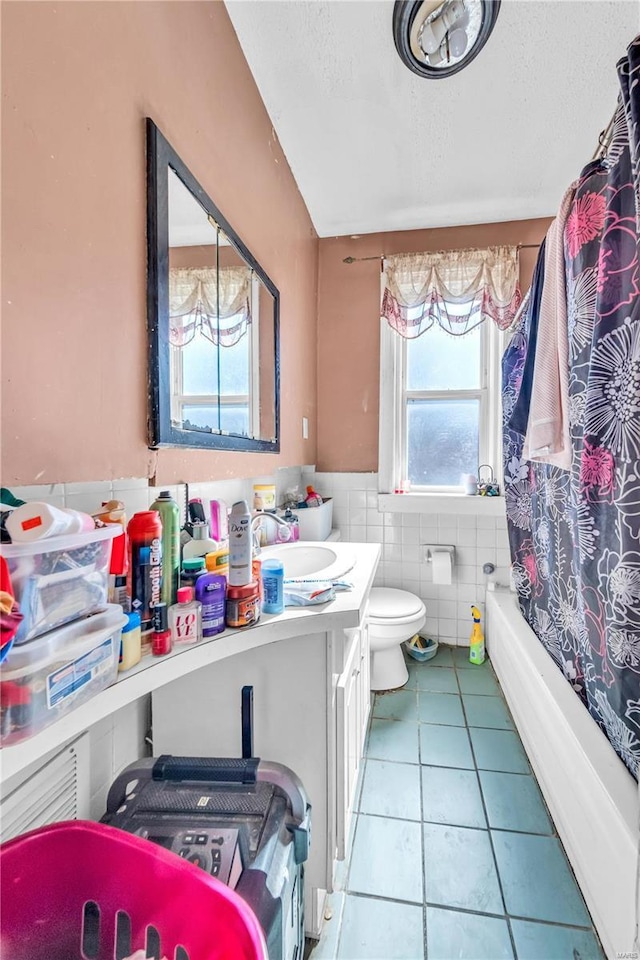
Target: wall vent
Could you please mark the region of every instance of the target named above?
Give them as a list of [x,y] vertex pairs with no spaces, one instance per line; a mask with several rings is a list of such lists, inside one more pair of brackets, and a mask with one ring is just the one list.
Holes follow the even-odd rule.
[[22,783],[2,798],[0,802],[0,842],[4,842],[16,836],[45,825],[63,820],[89,818],[89,733],[84,733],[25,778]]

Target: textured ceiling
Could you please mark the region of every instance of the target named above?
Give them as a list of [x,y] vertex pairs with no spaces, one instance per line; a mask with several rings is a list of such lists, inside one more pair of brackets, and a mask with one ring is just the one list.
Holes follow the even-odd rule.
[[227,9],[295,178],[320,237],[485,222],[554,215],[564,189],[593,155],[599,134],[612,116],[617,95],[616,63],[640,28],[640,3],[629,0],[503,0],[495,31],[477,58],[457,76],[437,81],[418,78],[403,65],[395,50],[392,35],[393,0],[226,0]]

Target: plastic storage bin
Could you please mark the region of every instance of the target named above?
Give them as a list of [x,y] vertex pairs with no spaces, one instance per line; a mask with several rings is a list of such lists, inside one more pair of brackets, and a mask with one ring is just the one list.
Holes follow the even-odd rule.
[[24,618],[14,640],[15,644],[24,643],[63,624],[88,615],[105,607],[107,603],[109,566],[113,538],[123,532],[120,524],[111,524],[93,531],[20,544],[3,544],[0,553],[6,558],[14,593]]
[[425,662],[430,660],[437,655],[438,647],[438,641],[434,639],[422,637],[426,644],[426,648],[422,649],[415,646],[411,646],[409,641],[405,641],[404,645],[410,657],[419,662]]
[[68,960],[81,957],[102,960],[127,957],[139,949],[146,949],[146,956],[171,960],[269,960],[263,935],[253,911],[236,893],[198,867],[151,842],[106,825],[77,821],[52,825],[14,839],[0,848],[1,909],[0,934],[3,955],[9,960]]
[[114,683],[117,677],[121,631],[127,619],[118,605],[110,604],[106,611],[51,632],[22,647],[14,648],[0,668],[0,745],[5,746],[30,737]]
[[331,533],[332,523],[333,500],[329,497],[321,506],[297,509],[293,510],[299,521],[299,539],[303,541],[319,541],[326,540]]

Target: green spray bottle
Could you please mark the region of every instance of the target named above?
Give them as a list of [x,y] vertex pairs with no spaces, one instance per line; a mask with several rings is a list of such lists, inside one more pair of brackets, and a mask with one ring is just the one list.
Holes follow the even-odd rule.
[[470,639],[470,648],[469,661],[473,664],[479,665],[485,662],[485,643],[484,636],[481,625],[481,614],[479,610],[476,606],[472,605],[471,609],[473,620],[473,626]]
[[179,508],[168,491],[162,491],[151,505],[150,510],[157,511],[160,515],[162,527],[162,582],[161,599],[168,607],[175,603],[177,594],[180,563],[180,547]]

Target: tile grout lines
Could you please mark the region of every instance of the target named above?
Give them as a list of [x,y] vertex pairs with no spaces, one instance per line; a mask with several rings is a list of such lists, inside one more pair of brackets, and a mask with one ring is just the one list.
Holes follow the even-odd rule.
[[[418,732],[417,762],[376,757],[366,752],[354,807],[354,827],[347,855],[347,863],[341,892],[342,897],[336,948],[339,955],[343,932],[347,897],[368,899],[411,906],[421,906],[416,901],[370,893],[350,890],[352,858],[357,833],[362,826],[364,817],[404,823],[417,822],[409,817],[393,816],[362,811],[362,803],[369,761],[376,763],[398,763],[419,768],[420,833],[423,947],[425,960],[428,960],[428,908],[505,921],[513,957],[517,959],[516,941],[512,921],[585,933],[589,932],[597,938],[591,917],[589,926],[564,921],[550,920],[509,913],[495,847],[493,834],[510,833],[533,837],[554,837],[566,859],[556,828],[527,757],[528,772],[481,767],[471,733],[474,729],[513,733],[519,742],[518,732],[499,684],[495,691],[478,693],[470,690],[467,696],[490,697],[501,700],[511,723],[512,727],[483,727],[470,724],[461,684],[459,671],[473,669],[458,664],[453,658],[451,664],[441,664],[437,667],[452,670],[458,692],[422,689],[414,674],[415,687],[404,688],[404,692],[415,695],[416,720],[375,716],[375,707],[381,695],[375,693],[367,741],[373,720],[413,724]],[[504,913],[500,914],[480,911],[465,907],[433,902],[428,899],[426,886],[427,868],[427,856],[424,831],[425,824],[433,824],[467,830],[484,831],[488,834],[493,864]],[[538,788],[542,804],[548,816],[552,832],[543,834],[527,830],[491,826],[480,774],[485,772],[530,778]],[[427,819],[425,813],[425,787],[423,772],[427,768],[455,770],[474,773],[486,826],[455,825]],[[442,726],[466,731],[473,768],[422,762],[421,727]],[[420,694],[434,693],[459,697],[464,725],[439,722],[423,722],[420,717]],[[569,864],[572,877],[579,891],[579,887]]]
[[[511,922],[507,913],[507,903],[495,850],[489,818],[477,764],[476,755],[472,738],[469,734],[469,738],[474,765],[474,770],[477,782],[484,814],[487,825],[488,836],[491,849],[496,876],[503,904],[511,946],[514,958],[517,957],[516,945]],[[465,704],[461,696],[463,714],[465,719],[465,726],[468,732],[469,727],[467,714]]]

